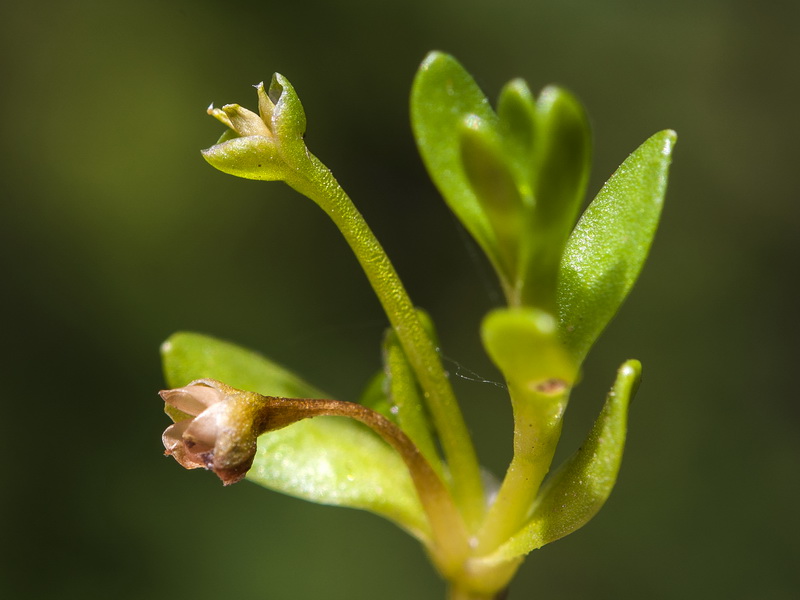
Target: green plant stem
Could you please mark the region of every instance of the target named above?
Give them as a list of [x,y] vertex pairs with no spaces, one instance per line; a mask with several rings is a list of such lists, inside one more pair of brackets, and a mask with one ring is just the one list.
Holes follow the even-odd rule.
[[402,429],[420,450],[440,477],[444,476],[443,466],[433,438],[427,416],[419,397],[418,385],[407,358],[394,330],[389,330],[383,345],[385,367],[389,378],[389,391],[392,402],[396,410],[396,421]]
[[308,154],[309,164],[286,177],[286,183],[299,192],[316,202],[329,216],[342,233],[355,254],[397,334],[408,359],[418,379],[433,418],[452,477],[453,494],[468,527],[474,531],[483,515],[484,507],[483,489],[477,457],[464,420],[435,347],[420,321],[414,306],[388,257],[361,214],[330,172],[315,156]]
[[555,396],[529,390],[522,393],[511,391],[515,427],[514,432],[514,454],[496,499],[489,510],[479,536],[478,555],[484,555],[493,551],[523,526],[530,512],[540,486],[550,467],[561,432],[563,414],[569,394],[569,389]]

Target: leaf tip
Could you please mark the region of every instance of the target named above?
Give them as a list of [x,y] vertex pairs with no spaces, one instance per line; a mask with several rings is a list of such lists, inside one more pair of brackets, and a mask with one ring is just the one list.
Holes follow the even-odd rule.
[[628,359],[620,368],[620,375],[621,375],[627,378],[637,378],[637,379],[641,377],[642,367],[641,362],[635,359]]
[[641,381],[642,369],[641,362],[635,359],[630,359],[621,365],[618,371],[618,380],[626,391],[624,395],[626,403],[630,403],[636,395]]
[[671,129],[667,129],[661,132],[663,139],[662,154],[665,156],[670,156],[672,153],[675,145],[677,141],[677,133]]
[[170,337],[161,344],[160,348],[160,352],[162,356],[169,354],[173,348],[172,342],[172,338]]
[[160,352],[162,356],[165,356],[172,352],[175,348],[176,342],[180,344],[181,338],[192,334],[182,331],[178,331],[173,333],[169,337],[164,340],[160,346]]
[[451,55],[445,52],[437,50],[431,50],[425,57],[421,63],[418,70],[419,73],[425,72],[433,69],[437,67],[442,67],[448,64],[458,64],[455,58]]
[[428,66],[432,63],[443,58],[448,56],[447,54],[441,51],[437,50],[430,50],[426,55],[421,64],[421,67],[424,68]]

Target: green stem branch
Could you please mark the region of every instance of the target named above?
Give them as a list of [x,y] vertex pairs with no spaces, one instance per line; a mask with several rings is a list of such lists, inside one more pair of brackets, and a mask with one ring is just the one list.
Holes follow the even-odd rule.
[[389,379],[389,392],[393,407],[396,411],[396,422],[420,450],[440,477],[444,476],[443,465],[433,437],[425,409],[420,399],[417,380],[394,330],[390,329],[384,339],[383,348],[386,373]]
[[482,516],[484,508],[483,491],[477,457],[464,420],[435,347],[420,321],[414,306],[388,257],[361,214],[330,172],[315,156],[308,154],[310,164],[285,179],[288,185],[314,201],[327,213],[342,233],[355,254],[397,334],[401,344],[418,379],[433,418],[452,477],[452,483],[455,499],[469,528],[474,531]]
[[479,536],[478,555],[484,555],[493,551],[524,525],[543,480],[549,470],[561,432],[563,412],[566,406],[569,393],[568,388],[555,396],[527,390],[524,394],[511,392],[514,417],[514,454],[496,499],[489,510]]

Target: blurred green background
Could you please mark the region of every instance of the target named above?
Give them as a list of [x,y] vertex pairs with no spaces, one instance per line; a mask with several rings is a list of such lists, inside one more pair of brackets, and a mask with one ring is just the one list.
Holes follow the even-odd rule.
[[[800,588],[800,414],[796,387],[800,214],[797,177],[800,3],[738,0],[549,0],[263,1],[62,0],[35,3],[7,2],[0,9],[3,149],[0,235],[4,305],[2,543],[0,594],[5,598],[442,599],[444,589],[415,542],[372,514],[307,504],[244,483],[225,490],[211,474],[185,471],[161,454],[160,433],[168,422],[156,392],[162,385],[157,346],[174,330],[199,330],[258,349],[339,398],[352,399],[379,366],[378,344],[386,321],[347,247],[319,209],[284,186],[233,179],[208,167],[198,153],[221,135],[221,125],[204,114],[209,102],[255,105],[254,84],[279,70],[293,82],[308,112],[308,147],[332,168],[384,243],[415,300],[435,317],[452,373],[461,365],[490,380],[498,377],[480,349],[476,330],[481,316],[499,301],[496,283],[436,194],[415,152],[407,117],[409,87],[418,63],[431,48],[456,54],[492,99],[511,77],[524,76],[534,89],[559,82],[582,98],[593,120],[596,155],[590,197],[630,151],[658,129],[674,128],[680,133],[663,223],[648,265],[631,298],[591,355],[567,417],[562,456],[581,442],[621,361],[637,356],[645,367],[620,480],[607,506],[586,529],[532,554],[512,587],[511,598],[795,598]],[[501,473],[510,455],[511,416],[501,389],[456,378],[456,385],[485,464]]]

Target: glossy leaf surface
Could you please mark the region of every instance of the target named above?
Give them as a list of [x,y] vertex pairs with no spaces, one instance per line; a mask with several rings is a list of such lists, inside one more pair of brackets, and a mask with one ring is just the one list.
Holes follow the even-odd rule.
[[413,83],[411,98],[411,118],[413,130],[421,156],[431,177],[450,208],[478,243],[497,268],[499,261],[496,251],[496,238],[488,218],[480,204],[464,171],[461,158],[461,133],[465,120],[472,115],[478,118],[488,127],[494,127],[498,119],[485,96],[473,79],[453,57],[439,52],[432,52],[424,60]]
[[659,220],[666,190],[668,170],[676,137],[674,131],[666,130],[652,136],[630,155],[612,176],[583,214],[570,237],[561,263],[558,293],[559,316],[563,340],[579,363],[623,302],[638,276],[648,254]]
[[[274,490],[319,503],[365,509],[391,519],[420,539],[427,540],[429,531],[427,522],[404,464],[397,454],[375,434],[356,422],[337,417],[319,417],[296,423],[283,429],[263,435],[258,439],[258,450],[253,467],[247,476],[249,480]],[[323,398],[327,396],[276,364],[253,352],[215,338],[193,333],[177,333],[164,343],[162,350],[166,380],[169,386],[175,388],[199,378],[214,378],[238,388],[273,396],[303,398]]]
[[453,57],[440,53],[431,53],[422,64],[413,85],[411,101],[412,123],[417,144],[429,173],[448,205],[482,248],[497,272],[509,306],[533,306],[556,312],[556,289],[562,252],[583,197],[590,166],[591,140],[587,117],[580,103],[565,90],[550,85],[536,100],[523,80],[516,79],[508,83],[501,92],[496,114],[473,79]]
[[548,86],[540,94],[536,104],[537,132],[535,163],[530,168],[528,183],[532,190],[535,203],[526,223],[526,236],[523,242],[520,300],[522,305],[532,305],[556,312],[557,281],[562,254],[583,200],[591,164],[591,136],[586,113],[578,100],[568,92],[555,86]]

